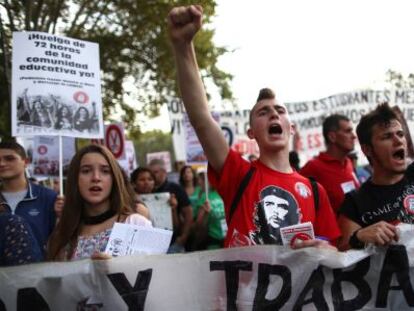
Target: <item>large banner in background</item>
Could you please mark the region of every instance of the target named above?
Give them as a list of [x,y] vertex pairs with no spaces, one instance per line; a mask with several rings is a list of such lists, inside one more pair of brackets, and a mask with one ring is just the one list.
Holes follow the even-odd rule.
[[12,136],[59,135],[89,138],[96,138],[103,137],[102,107],[101,96],[99,54],[99,46],[95,43],[38,32],[13,32],[12,80]]
[[[59,177],[59,137],[53,136],[35,136],[33,139],[33,175],[37,177]],[[75,138],[71,137],[62,137],[62,159],[63,175],[66,175],[70,162],[75,154],[76,153],[75,142]]]
[[[380,103],[388,101],[391,106],[397,105],[400,109],[407,123],[409,129],[414,128],[414,89],[397,89],[393,90],[360,90],[333,95],[325,98],[301,102],[291,103],[285,103],[291,119],[296,125],[299,132],[300,138],[298,149],[303,163],[318,153],[325,148],[322,132],[322,123],[324,118],[329,115],[335,113],[339,113],[349,117],[355,128],[362,115],[373,109]],[[249,109],[244,110],[224,111],[220,111],[220,122],[221,126],[230,126],[234,128],[235,134],[234,142],[232,148],[244,154],[258,153],[257,144],[248,138],[246,134],[249,127]],[[176,99],[170,102],[168,107],[171,124],[171,131],[173,135],[174,143],[184,141],[183,128],[183,120],[182,113],[185,111],[180,101]],[[366,160],[364,156],[359,156],[360,160]]]
[[282,246],[257,246],[175,255],[130,256],[92,262],[87,260],[64,263],[48,263],[0,269],[0,310],[172,310],[237,310],[241,311],[262,310],[411,310],[414,306],[414,256],[414,236],[411,224],[407,231],[401,233],[400,243],[386,248],[372,248],[341,253],[335,251],[311,248],[294,251]]

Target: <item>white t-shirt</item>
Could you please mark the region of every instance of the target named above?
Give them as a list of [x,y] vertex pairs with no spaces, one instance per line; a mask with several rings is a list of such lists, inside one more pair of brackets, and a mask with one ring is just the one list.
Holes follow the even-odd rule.
[[2,192],[2,194],[7,202],[11,209],[11,213],[14,214],[17,206],[19,202],[23,200],[27,193],[27,188],[26,190],[15,192]]

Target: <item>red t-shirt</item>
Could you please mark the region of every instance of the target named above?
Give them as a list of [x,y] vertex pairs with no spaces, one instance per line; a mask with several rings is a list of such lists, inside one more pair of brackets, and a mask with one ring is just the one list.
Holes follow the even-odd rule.
[[331,241],[337,239],[340,235],[336,220],[325,191],[319,184],[319,207],[315,216],[314,200],[311,185],[309,180],[295,172],[291,173],[283,173],[270,169],[259,161],[249,163],[234,151],[230,150],[221,172],[217,174],[210,166],[208,173],[210,182],[217,190],[222,197],[225,204],[226,217],[228,217],[231,204],[242,180],[252,164],[256,168],[245,190],[229,224],[225,243],[225,247],[233,247],[260,244],[281,244],[279,228],[309,221],[313,223],[315,235],[324,237]]
[[307,162],[305,166],[300,170],[300,174],[308,177],[312,177],[324,187],[328,195],[332,207],[336,214],[344,199],[346,193],[359,188],[360,184],[354,172],[352,162],[348,157],[343,163],[324,152],[322,152],[316,157]]

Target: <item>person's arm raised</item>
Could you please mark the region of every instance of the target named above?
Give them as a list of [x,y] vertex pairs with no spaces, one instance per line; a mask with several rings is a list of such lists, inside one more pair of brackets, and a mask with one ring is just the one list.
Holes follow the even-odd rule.
[[229,151],[229,147],[219,126],[212,117],[208,108],[207,96],[200,75],[193,44],[193,38],[201,27],[203,10],[201,6],[196,5],[192,5],[187,7],[177,7],[172,9],[168,16],[170,39],[174,50],[179,86],[184,105],[190,121],[195,130],[209,162],[216,172],[220,172]]

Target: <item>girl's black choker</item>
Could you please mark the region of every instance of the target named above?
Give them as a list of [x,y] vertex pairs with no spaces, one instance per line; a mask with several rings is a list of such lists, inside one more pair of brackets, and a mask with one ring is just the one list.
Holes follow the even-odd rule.
[[107,220],[114,216],[116,213],[116,211],[110,209],[103,213],[95,216],[84,216],[83,221],[84,224],[89,225],[93,225],[102,223]]

